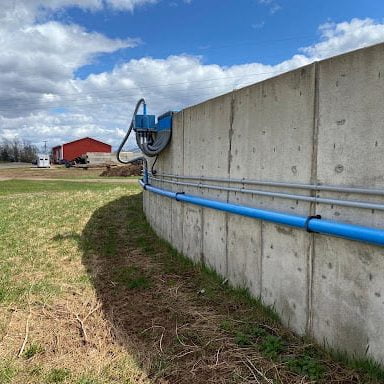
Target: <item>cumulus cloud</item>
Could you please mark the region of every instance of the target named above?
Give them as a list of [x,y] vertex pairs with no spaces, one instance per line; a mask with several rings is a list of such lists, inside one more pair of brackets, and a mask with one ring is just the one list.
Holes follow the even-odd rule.
[[89,33],[79,26],[73,25],[63,25],[56,22],[49,22],[44,24],[26,26],[17,31],[0,29],[2,38],[2,50],[0,54],[0,106],[1,114],[5,116],[17,116],[21,113],[25,114],[44,106],[48,103],[58,101],[61,95],[74,92],[76,87],[73,81],[73,74],[76,69],[90,62],[94,55],[101,53],[110,53],[122,48],[133,47],[138,43],[133,39],[119,40],[109,39],[97,33]]
[[319,27],[319,31],[321,32],[322,41],[309,47],[305,47],[301,49],[302,52],[310,57],[314,57],[320,59],[332,56],[358,48],[360,48],[382,42],[384,41],[384,24],[375,22],[375,21],[369,18],[365,19],[358,19],[354,18],[349,22],[333,23],[329,22],[324,24]]
[[[133,47],[140,42],[136,39],[110,39],[99,33],[89,32],[77,25],[66,25],[53,21],[36,23],[33,18],[27,22],[33,7],[33,0],[27,5],[32,8],[12,7],[3,7],[0,16],[0,40],[2,48],[0,52],[0,106],[1,114],[6,117],[27,114],[44,106],[50,102],[54,102],[60,99],[60,95],[74,91],[73,74],[75,70],[90,62],[95,55],[102,53],[110,53],[123,48]],[[82,4],[96,5],[96,0],[87,0]],[[68,0],[49,3],[53,7],[56,3],[74,3]]]
[[[0,53],[0,138],[22,138],[37,143],[47,140],[52,145],[84,136],[92,136],[116,146],[123,135],[130,120],[133,106],[139,97],[145,96],[151,112],[158,113],[171,109],[176,110],[232,90],[327,57],[361,47],[384,41],[384,24],[368,19],[354,19],[340,24],[328,23],[320,26],[320,41],[310,46],[301,48],[298,54],[276,65],[260,63],[250,63],[225,67],[213,64],[204,64],[202,58],[188,55],[171,56],[165,59],[147,57],[128,61],[117,66],[111,71],[98,74],[92,74],[85,79],[75,78],[74,74],[77,69],[90,62],[96,54],[133,46],[138,43],[135,39],[122,40],[110,39],[100,34],[91,33],[76,25],[64,25],[54,21],[24,23],[15,28],[15,24],[0,23],[0,37],[2,44],[9,44]],[[106,5],[95,0],[86,0],[88,8]],[[71,0],[66,0],[66,4],[74,4]],[[63,5],[65,0],[56,0]]]
[[21,22],[21,20],[34,20],[35,17],[43,15],[48,11],[54,11],[63,8],[74,7],[94,11],[100,10],[107,7],[116,9],[117,10],[127,10],[132,11],[136,8],[148,4],[155,4],[160,0],[51,0],[47,1],[37,0],[2,0],[0,11],[0,18],[15,22]]
[[110,6],[116,9],[121,10],[126,10],[133,11],[135,7],[142,6],[146,4],[154,4],[158,2],[158,0],[106,0],[105,3]]

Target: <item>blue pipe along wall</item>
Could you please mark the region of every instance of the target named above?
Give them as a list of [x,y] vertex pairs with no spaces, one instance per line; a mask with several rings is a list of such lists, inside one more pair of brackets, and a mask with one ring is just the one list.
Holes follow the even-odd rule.
[[384,141],[382,97],[384,93],[384,76],[380,76],[384,59],[384,44],[374,46],[312,64],[185,109],[175,114],[168,113],[156,119],[146,111],[134,118],[130,129],[136,133],[136,140],[145,157],[145,172],[142,181],[145,215],[156,232],[187,257],[210,266],[233,285],[247,288],[250,293],[275,309],[284,323],[299,334],[306,334],[327,345],[360,356],[368,355],[384,363],[384,157],[383,153]]
[[320,233],[373,244],[384,246],[384,229],[379,229],[344,223],[340,223],[327,220],[322,220],[320,216],[313,216],[303,217],[279,212],[269,211],[241,205],[231,204],[215,200],[206,199],[196,196],[178,192],[174,192],[164,189],[157,188],[140,180],[140,184],[144,190],[179,201],[204,207],[218,210],[243,216],[298,228],[311,232]]

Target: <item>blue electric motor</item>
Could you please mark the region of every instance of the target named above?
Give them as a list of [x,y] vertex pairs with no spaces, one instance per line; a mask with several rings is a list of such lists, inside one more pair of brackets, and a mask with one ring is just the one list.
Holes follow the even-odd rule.
[[133,129],[136,134],[136,143],[144,154],[150,157],[158,155],[168,144],[170,142],[172,129],[172,122],[173,112],[168,112],[158,117],[157,124],[155,115],[146,115],[146,106],[144,102],[143,115],[134,115],[134,124]]
[[158,117],[158,123],[155,122],[157,116],[153,115],[149,115],[145,114],[141,115],[136,115],[135,118],[134,132],[147,132],[149,131],[154,133],[158,132],[172,129],[172,122],[173,112],[170,111],[165,113]]
[[[171,140],[172,128],[173,112],[168,112],[158,117],[156,124],[156,115],[148,115],[146,112],[146,104],[144,99],[140,99],[136,105],[132,120],[128,131],[117,152],[117,157],[120,162],[127,163],[120,159],[120,154],[124,145],[127,141],[132,130],[133,129],[136,135],[136,141],[138,146],[143,153],[144,154],[149,157],[157,156],[160,152],[164,150]],[[137,113],[141,105],[143,105],[143,114],[139,115]]]

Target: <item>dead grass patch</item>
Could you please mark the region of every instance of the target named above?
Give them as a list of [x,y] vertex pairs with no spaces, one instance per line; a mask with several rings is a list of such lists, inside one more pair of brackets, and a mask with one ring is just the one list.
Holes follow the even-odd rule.
[[14,179],[27,178],[44,178],[48,179],[65,178],[73,179],[80,178],[98,178],[105,168],[90,168],[86,170],[82,169],[70,168],[66,168],[63,166],[54,166],[49,169],[41,169],[31,166],[32,167],[12,168],[0,168],[0,178],[10,178]]
[[43,199],[37,194],[25,194],[3,202],[1,206],[0,226],[4,229],[0,235],[0,285],[4,290],[4,297],[0,298],[0,383],[53,383],[57,382],[83,384],[98,383],[148,383],[146,375],[137,364],[133,354],[123,348],[116,340],[114,326],[105,317],[90,280],[81,261],[82,251],[80,245],[81,232],[95,209],[133,189],[110,186],[101,195],[98,190],[74,193],[65,191]]

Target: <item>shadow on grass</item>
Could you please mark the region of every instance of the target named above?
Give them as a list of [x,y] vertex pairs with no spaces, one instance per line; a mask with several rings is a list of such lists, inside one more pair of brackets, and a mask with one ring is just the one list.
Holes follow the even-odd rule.
[[[94,212],[83,231],[80,243],[83,249],[83,263],[91,279],[105,316],[109,321],[116,340],[135,358],[141,367],[155,383],[190,383],[179,360],[175,365],[172,359],[181,352],[191,352],[190,348],[185,349],[183,340],[179,344],[174,332],[176,324],[185,325],[187,318],[181,309],[177,297],[173,297],[170,292],[178,278],[169,279],[156,259],[159,252],[165,253],[166,249],[159,247],[158,239],[145,220],[142,210],[142,194],[127,196],[111,202]],[[200,383],[207,382],[206,377],[201,380],[197,378],[193,382]]]
[[236,362],[240,355],[233,350],[238,347],[233,341],[232,334],[245,318],[256,318],[273,325],[272,315],[243,292],[229,290],[214,273],[201,266],[197,266],[181,256],[166,243],[158,238],[148,224],[142,211],[142,194],[120,198],[95,211],[83,231],[80,243],[83,250],[83,263],[91,279],[104,312],[111,325],[117,340],[132,354],[154,382],[165,383],[240,383],[250,372],[241,359]]
[[297,337],[280,325],[274,312],[264,307],[244,291],[231,289],[216,275],[203,266],[194,265],[157,237],[146,221],[142,209],[142,194],[120,198],[95,211],[83,231],[80,241],[83,251],[83,263],[91,279],[104,313],[110,323],[116,339],[132,355],[155,383],[245,383],[250,382],[297,383],[323,383],[330,382],[337,377],[338,383],[380,383],[382,371],[377,371],[379,380],[366,380],[355,372],[341,366],[316,347]]

